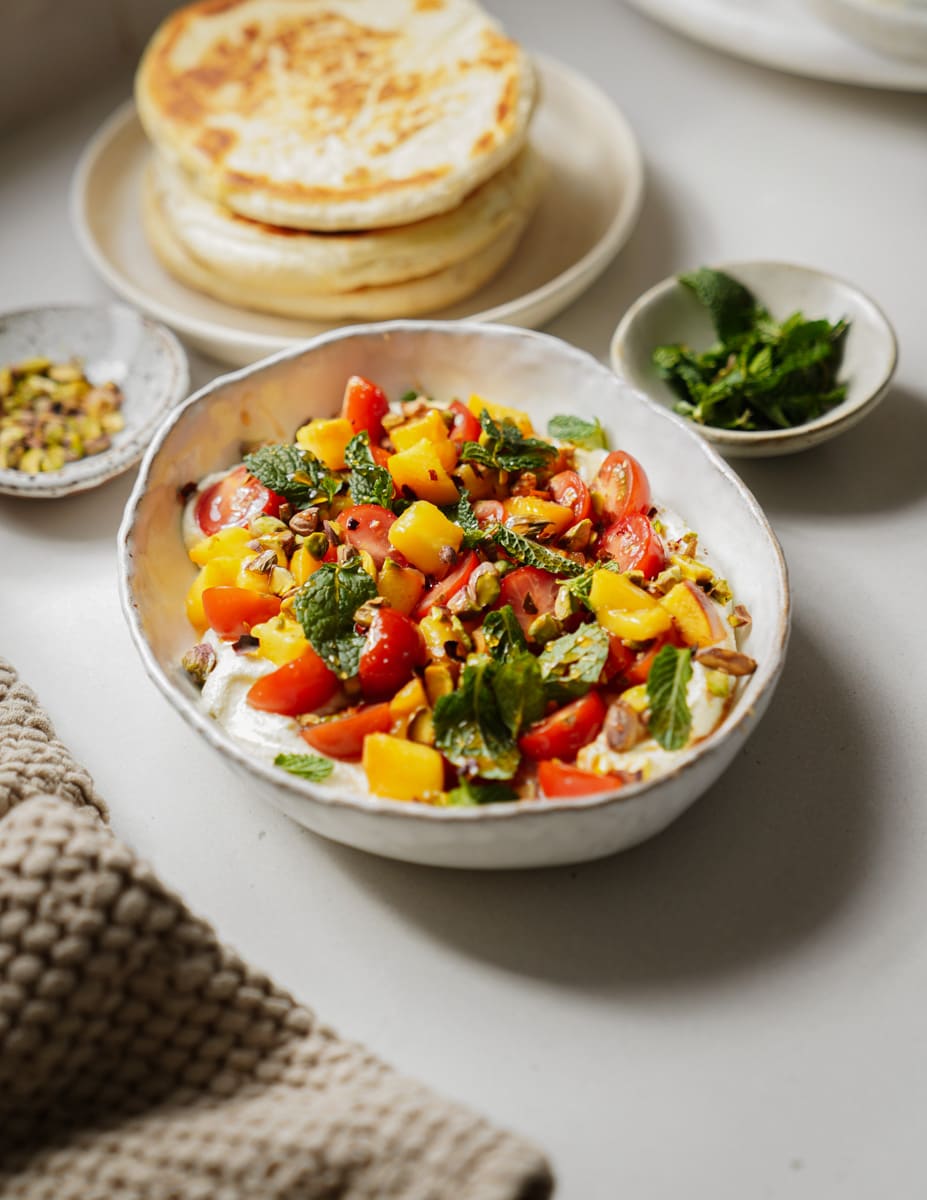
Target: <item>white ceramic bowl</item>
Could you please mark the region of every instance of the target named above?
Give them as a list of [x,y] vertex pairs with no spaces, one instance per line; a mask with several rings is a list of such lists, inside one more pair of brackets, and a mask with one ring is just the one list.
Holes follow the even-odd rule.
[[[884,396],[897,365],[897,342],[890,323],[877,305],[854,285],[812,268],[779,262],[755,261],[714,265],[751,289],[758,301],[780,320],[800,309],[808,319],[825,317],[833,322],[844,317],[850,321],[839,379],[847,384],[846,400],[815,420],[791,429],[749,432],[721,429],[686,421],[694,429],[729,457],[768,457],[807,449],[846,431],[868,414]],[[662,344],[683,342],[702,350],[717,340],[708,313],[693,294],[672,275],[646,292],[626,312],[612,338],[611,359],[615,373],[672,411],[677,398],[652,367],[652,350]]]
[[815,11],[828,23],[859,42],[877,51],[895,57],[927,64],[927,5],[924,0],[811,0]]
[[[216,381],[190,398],[161,429],[144,461],[120,531],[121,595],[133,638],[152,679],[179,712],[258,791],[300,823],[332,839],[392,858],[446,866],[492,868],[537,866],[585,860],[609,854],[651,837],[680,815],[726,769],[765,710],[782,668],[789,628],[789,595],[782,551],[755,500],[726,464],[681,421],[629,388],[593,358],[552,337],[503,326],[466,323],[394,322],[339,330]],[[328,797],[312,785],[252,759],[197,705],[198,694],[179,665],[193,638],[182,603],[194,573],[181,540],[179,487],[240,460],[241,439],[288,440],[307,417],[333,414],[340,406],[345,380],[352,372],[372,377],[393,397],[414,386],[436,397],[468,396],[473,390],[498,401],[530,410],[541,430],[550,416],[567,410],[601,418],[615,445],[625,447],[645,464],[656,498],[685,517],[754,619],[744,647],[760,665],[742,688],[723,726],[702,744],[690,762],[657,781],[579,800],[543,800],[470,809],[443,809],[355,794]]]
[[114,435],[110,449],[68,464],[58,471],[36,474],[0,468],[0,493],[35,498],[57,498],[96,487],[128,469],[139,460],[166,413],[189,392],[189,373],[185,352],[173,333],[124,305],[54,305],[0,315],[0,366],[39,356],[61,361],[78,358],[92,383],[116,382],[124,394],[125,429]]

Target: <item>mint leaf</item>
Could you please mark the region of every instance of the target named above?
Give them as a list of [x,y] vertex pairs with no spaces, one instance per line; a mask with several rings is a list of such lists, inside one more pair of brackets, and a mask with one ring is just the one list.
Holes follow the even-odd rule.
[[584,567],[577,561],[521,535],[503,525],[495,525],[488,531],[494,540],[513,558],[520,563],[533,566],[558,576],[576,576],[583,573]]
[[484,408],[479,419],[485,436],[485,442],[464,442],[460,452],[460,462],[473,461],[494,469],[510,471],[535,470],[544,467],[557,455],[557,449],[546,441],[525,436],[515,425],[507,421],[495,422]]
[[464,533],[463,546],[469,549],[484,540],[486,534],[479,524],[469,498],[468,489],[462,489],[456,504],[442,508],[442,513],[462,529]]
[[686,693],[687,685],[692,676],[692,650],[665,645],[656,656],[651,666],[646,685],[650,708],[649,730],[660,746],[669,751],[681,749],[688,741],[692,720]]
[[358,607],[378,594],[376,584],[364,569],[360,557],[343,564],[325,563],[314,571],[294,596],[294,610],[307,639],[329,668],[344,680],[357,675],[365,637],[356,631],[354,618]]
[[574,415],[555,415],[548,423],[547,430],[549,435],[561,441],[565,441],[584,449],[607,449],[607,437],[598,419],[594,418],[591,422]]
[[322,782],[330,776],[335,765],[331,760],[319,755],[311,754],[297,754],[279,753],[274,760],[274,765],[278,766],[290,773],[314,782]]
[[459,786],[448,793],[447,802],[449,806],[472,806],[516,801],[519,797],[512,787],[505,783],[499,782],[484,784],[476,784],[465,779]]
[[488,652],[493,658],[501,660],[515,653],[527,650],[527,643],[524,634],[511,606],[506,605],[499,609],[491,611],[485,616],[481,629]]
[[609,652],[609,635],[603,627],[595,623],[590,623],[547,644],[538,659],[546,699],[563,703],[585,695],[599,680]]
[[326,498],[330,501],[342,486],[342,481],[330,472],[315,456],[293,444],[275,444],[262,447],[250,454],[244,456],[244,462],[249,472],[266,487],[285,498],[299,510]]
[[541,669],[538,659],[528,651],[513,654],[504,660],[497,661],[493,684],[501,717],[514,741],[523,729],[537,720],[544,714],[545,698],[541,678]]
[[500,708],[494,685],[497,663],[489,657],[472,657],[464,668],[457,689],[437,699],[433,714],[436,746],[454,764],[466,773],[490,779],[509,779],[516,773],[521,756]]
[[723,342],[739,334],[748,331],[754,324],[757,308],[756,300],[748,289],[725,273],[704,267],[694,272],[678,276],[679,282],[693,292],[703,306],[708,309],[718,337]]
[[389,509],[394,493],[394,486],[389,470],[376,464],[370,449],[369,436],[368,431],[362,431],[350,439],[345,450],[345,462],[351,470],[348,482],[352,500],[355,505],[366,504],[375,504]]

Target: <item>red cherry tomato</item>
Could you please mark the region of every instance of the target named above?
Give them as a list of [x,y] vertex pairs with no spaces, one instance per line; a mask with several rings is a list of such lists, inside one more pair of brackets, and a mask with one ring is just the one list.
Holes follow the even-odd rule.
[[277,596],[260,594],[244,588],[222,585],[205,589],[202,595],[203,607],[208,624],[221,638],[236,639],[249,633],[252,626],[268,620],[279,612],[281,603]]
[[335,675],[312,648],[308,648],[300,657],[285,664],[269,674],[258,679],[251,687],[247,695],[247,702],[255,708],[288,716],[295,716],[312,711],[328,701],[338,691],[340,684]]
[[413,620],[419,621],[425,617],[434,605],[445,606],[468,582],[480,561],[477,555],[472,551],[468,551],[464,556],[444,578],[436,583],[424,594],[412,613]]
[[579,475],[574,470],[566,470],[555,475],[550,479],[549,488],[554,501],[562,506],[571,508],[574,515],[574,525],[589,516],[591,505],[591,499],[589,490]]
[[495,500],[481,500],[474,503],[473,507],[475,516],[481,527],[504,523],[505,512],[502,502]]
[[360,376],[354,375],[348,379],[345,391],[343,405],[343,415],[350,423],[355,434],[364,431],[368,432],[372,446],[383,437],[383,418],[389,410],[389,405],[386,395],[377,385]]
[[[388,468],[391,456],[389,452],[379,445],[374,444],[370,446],[371,454],[377,466]],[[396,492],[395,485],[394,487],[394,495]]]
[[622,676],[631,668],[635,661],[635,652],[623,643],[617,636],[610,634],[608,655],[604,669],[604,674],[607,681]]
[[674,629],[656,638],[649,646],[637,652],[633,661],[623,672],[622,680],[628,687],[646,683],[653,662],[660,650],[667,643],[682,647],[684,642]]
[[359,675],[364,696],[373,701],[393,696],[410,678],[422,652],[422,639],[415,624],[409,618],[391,608],[379,608],[375,612],[359,662]]
[[519,747],[527,758],[537,761],[553,758],[572,760],[580,748],[595,738],[601,729],[606,713],[606,706],[597,691],[591,691],[585,696],[572,702],[532,725],[519,739]]
[[301,736],[315,750],[328,756],[341,759],[360,759],[362,751],[364,738],[371,733],[389,731],[392,723],[389,703],[381,703],[359,707],[315,725],[307,726],[301,730]]
[[498,606],[510,605],[525,634],[538,616],[553,611],[560,583],[552,574],[531,566],[521,566],[503,577]]
[[449,405],[449,409],[454,415],[454,422],[449,432],[450,440],[460,443],[468,441],[477,442],[483,429],[478,419],[460,400],[455,400]]
[[377,567],[382,567],[387,556],[395,556],[389,541],[389,531],[396,518],[390,511],[380,505],[365,504],[348,507],[339,515],[338,522],[343,529],[345,542],[359,550],[370,553]]
[[277,516],[284,498],[266,488],[241,465],[220,480],[206,488],[197,498],[194,512],[196,521],[205,535],[210,536],[227,527],[236,526],[247,526],[253,519],[262,514]]
[[544,795],[551,798],[560,797],[573,797],[613,791],[623,786],[626,780],[620,775],[602,775],[572,767],[554,759],[538,763],[538,782]]
[[592,489],[602,497],[602,510],[605,517],[614,522],[633,512],[645,512],[651,507],[651,493],[649,481],[643,467],[635,458],[623,451],[614,451],[605,457]]
[[642,572],[646,579],[654,579],[666,566],[665,549],[649,518],[643,512],[633,512],[615,522],[604,532],[599,547],[599,554],[611,557],[623,572],[635,570]]

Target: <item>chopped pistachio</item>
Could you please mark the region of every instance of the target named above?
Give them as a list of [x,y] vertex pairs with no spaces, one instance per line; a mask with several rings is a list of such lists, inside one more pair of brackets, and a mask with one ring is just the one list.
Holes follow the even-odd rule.
[[200,643],[186,652],[182,659],[182,667],[199,687],[205,683],[206,678],[216,665],[217,657],[212,647],[206,643]]
[[562,634],[562,625],[552,613],[544,613],[536,618],[529,627],[528,634],[530,639],[542,644],[552,641]]

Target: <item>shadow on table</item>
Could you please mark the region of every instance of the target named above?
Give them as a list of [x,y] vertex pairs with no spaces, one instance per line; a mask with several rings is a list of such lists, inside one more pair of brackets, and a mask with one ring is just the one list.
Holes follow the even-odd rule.
[[408,866],[332,846],[334,860],[361,885],[439,941],[499,967],[562,985],[613,991],[669,988],[753,968],[770,958],[794,952],[850,904],[863,882],[875,845],[878,789],[867,722],[849,682],[798,626],[781,686],[764,722],[720,782],[668,831],[637,849],[595,863],[533,872],[458,872]]
[[772,459],[732,460],[732,465],[770,513],[814,514],[829,516],[887,512],[915,502],[927,493],[927,473],[924,469],[924,448],[927,444],[927,398],[901,387],[893,387],[876,411],[847,433],[807,452]]

